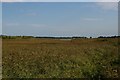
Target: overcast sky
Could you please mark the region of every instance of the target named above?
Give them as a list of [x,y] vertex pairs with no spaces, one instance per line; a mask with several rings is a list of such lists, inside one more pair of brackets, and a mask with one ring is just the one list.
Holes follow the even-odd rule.
[[2,34],[11,35],[24,35],[43,36],[88,36],[88,37],[92,36],[94,37],[101,36],[117,35],[118,33],[118,13],[117,2],[88,2],[66,3],[65,2],[59,3],[39,3],[41,2],[35,3],[26,3],[22,2],[24,3],[3,3],[2,6],[3,11],[2,12],[3,29]]

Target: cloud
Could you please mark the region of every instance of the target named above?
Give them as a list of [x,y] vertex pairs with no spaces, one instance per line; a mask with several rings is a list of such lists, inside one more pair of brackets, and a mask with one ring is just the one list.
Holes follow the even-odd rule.
[[118,8],[118,3],[116,2],[97,2],[96,4],[100,7],[105,10],[117,10]]
[[1,2],[21,2],[25,0],[23,0],[1,0]]
[[7,26],[19,26],[19,24],[17,23],[8,23],[3,25]]
[[29,14],[25,14],[28,16],[37,16],[37,13],[27,13]]
[[120,0],[0,0],[3,2],[116,2],[120,1]]
[[88,21],[99,21],[103,19],[98,18],[84,18],[81,20]]
[[119,2],[120,0],[95,0],[98,2]]
[[31,27],[38,27],[42,28],[43,26],[43,28],[47,26],[48,25],[42,24],[31,23],[27,24],[29,23],[24,24],[18,23],[3,23],[4,26],[11,27],[21,27],[19,26],[23,27],[21,26],[26,27],[24,26]]
[[46,25],[44,24],[27,24],[28,26],[33,27],[46,27]]

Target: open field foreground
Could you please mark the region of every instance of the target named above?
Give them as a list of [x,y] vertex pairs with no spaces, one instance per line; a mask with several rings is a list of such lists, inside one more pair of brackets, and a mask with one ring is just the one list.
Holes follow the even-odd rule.
[[118,69],[120,65],[120,60],[118,57],[118,48],[119,44],[118,43],[118,39],[112,38],[114,39],[108,39],[102,38],[104,39],[79,39],[69,40],[49,39],[3,39],[2,50],[2,66],[3,64],[2,70],[3,78],[116,78],[119,76],[118,73]]
[[2,79],[2,39],[0,37],[0,79]]

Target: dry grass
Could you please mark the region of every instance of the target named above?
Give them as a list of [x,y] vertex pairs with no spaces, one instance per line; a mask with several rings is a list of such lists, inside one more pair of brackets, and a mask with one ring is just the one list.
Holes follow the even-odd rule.
[[111,78],[118,77],[118,68],[119,64],[118,60],[118,44],[117,39],[76,39],[69,41],[66,40],[44,39],[3,39],[3,78],[87,78],[95,78],[102,77]]

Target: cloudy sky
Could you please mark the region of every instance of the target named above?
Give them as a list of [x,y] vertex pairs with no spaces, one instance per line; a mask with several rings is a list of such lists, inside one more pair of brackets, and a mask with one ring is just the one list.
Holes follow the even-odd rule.
[[0,36],[2,33],[2,3],[0,3]]
[[51,1],[56,2],[66,2],[64,1],[69,2],[118,2],[120,0],[0,0],[3,2],[49,2],[47,1],[53,2]]
[[[118,13],[117,2],[84,2],[68,3],[70,2],[64,3],[66,2],[58,3],[48,3],[50,2],[44,3],[39,2],[37,3],[28,3],[30,2],[24,3],[2,3],[2,10],[3,8],[2,15],[2,25],[3,27],[2,34],[11,35],[24,35],[43,36],[89,36],[87,37],[91,36],[95,37],[100,36],[117,35],[118,33]],[[19,0],[9,0],[10,1],[21,1]],[[8,0],[4,0],[4,1],[8,1]]]

